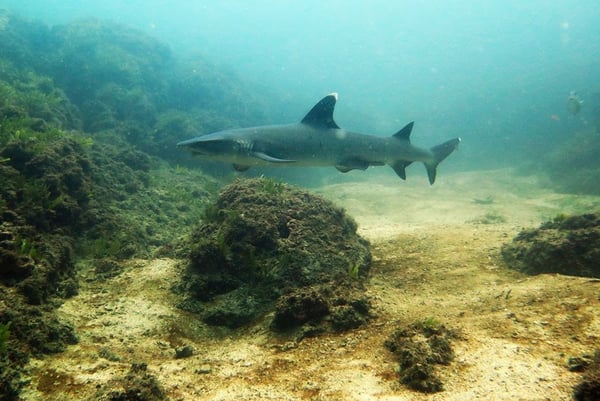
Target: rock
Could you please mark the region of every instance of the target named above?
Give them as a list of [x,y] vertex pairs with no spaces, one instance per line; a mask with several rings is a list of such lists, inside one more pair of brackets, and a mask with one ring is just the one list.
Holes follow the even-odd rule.
[[581,380],[574,388],[573,397],[575,401],[596,401],[599,399],[600,389],[600,349],[596,349],[595,353],[592,361],[586,370]]
[[580,372],[585,371],[588,366],[589,366],[589,362],[583,358],[579,357],[570,357],[567,361],[567,367],[569,371],[574,372]]
[[523,230],[514,238],[512,242],[504,245],[501,251],[503,258],[510,267],[528,274],[553,273],[600,278],[600,218],[594,213],[570,217],[560,216],[536,229]]
[[[371,258],[368,242],[356,233],[357,225],[344,211],[330,202],[308,192],[265,178],[236,181],[224,188],[215,203],[207,207],[204,218],[197,226],[190,239],[190,265],[177,289],[187,295],[180,307],[200,314],[207,324],[234,328],[253,322],[257,317],[275,311],[271,328],[278,331],[293,330],[305,324],[324,324],[336,330],[355,328],[366,321],[370,304],[363,294],[363,283],[368,274]],[[326,319],[333,310],[337,310],[336,315]]]
[[456,334],[434,319],[429,318],[423,321],[416,322],[410,325],[398,327],[389,337],[384,344],[387,349],[392,352],[399,364],[398,375],[401,382],[409,387],[418,391],[429,393],[443,391],[443,384],[440,378],[435,373],[435,364],[448,365],[454,358],[454,353],[451,347],[450,341]]
[[191,357],[194,353],[194,348],[190,345],[185,345],[187,346],[178,347],[175,351],[175,358],[178,359],[186,358]]
[[104,385],[102,385],[94,397],[89,399],[89,401],[96,400],[101,400],[122,401],[126,400],[145,401],[161,401],[169,399],[166,394],[163,388],[154,375],[148,372],[146,363],[142,362],[132,363],[129,373],[122,377],[117,377],[110,380]]

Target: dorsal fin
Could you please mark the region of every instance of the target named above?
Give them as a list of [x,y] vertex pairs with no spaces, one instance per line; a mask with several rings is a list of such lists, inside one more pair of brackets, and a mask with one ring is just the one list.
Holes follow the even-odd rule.
[[398,139],[408,141],[410,144],[410,136],[414,123],[415,122],[411,122],[408,124],[392,136]]
[[326,96],[317,103],[307,114],[302,120],[301,123],[320,128],[339,129],[339,126],[334,122],[333,116],[334,108],[338,97],[337,93],[333,93]]

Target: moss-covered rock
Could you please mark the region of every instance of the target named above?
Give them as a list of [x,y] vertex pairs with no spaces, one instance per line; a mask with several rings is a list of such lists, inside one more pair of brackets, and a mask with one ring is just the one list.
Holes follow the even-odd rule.
[[581,380],[574,388],[573,397],[575,401],[594,401],[599,399],[600,391],[600,349],[596,349],[592,362],[587,366],[584,374]]
[[203,220],[192,234],[190,244],[190,265],[179,288],[188,296],[182,305],[186,308],[199,312],[207,323],[233,327],[249,323],[267,311],[275,311],[272,327],[279,331],[297,328],[305,324],[325,324],[334,329],[343,330],[361,325],[368,315],[369,304],[362,294],[362,284],[367,275],[371,259],[368,242],[356,234],[356,223],[332,203],[302,190],[269,179],[262,178],[236,181],[223,189],[216,202],[208,207]]
[[[75,104],[81,105],[97,96],[99,91],[105,91],[106,85],[117,85],[116,98],[120,98],[118,91],[142,87],[159,91],[164,83],[162,69],[172,56],[169,48],[157,40],[141,31],[124,25],[89,18],[74,21],[66,25],[59,25],[52,28],[50,36],[54,46],[53,51],[47,55],[48,61],[45,72],[54,77]],[[124,113],[128,111],[114,109],[114,111]],[[87,81],[87,85],[80,84]]]
[[122,377],[115,377],[102,386],[94,396],[88,398],[87,401],[164,401],[170,399],[156,377],[148,371],[146,363],[140,362],[133,363],[128,373]]
[[411,388],[423,392],[430,393],[443,391],[443,383],[435,372],[435,364],[449,365],[454,358],[454,353],[451,347],[451,340],[456,337],[456,334],[434,319],[430,318],[405,326],[397,328],[384,343],[385,347],[392,352],[398,362],[398,375],[401,382]]
[[12,176],[14,180],[7,180],[0,193],[6,208],[21,213],[26,223],[44,231],[51,231],[61,227],[76,231],[88,222],[84,219],[85,209],[91,195],[91,164],[80,142],[57,133],[56,138],[44,139],[39,136],[34,140],[13,140],[0,149],[0,156],[4,161],[2,168],[7,176]]
[[[157,159],[156,155],[180,163],[181,155],[174,146],[178,140],[220,128],[250,123],[261,115],[254,99],[232,73],[214,67],[200,57],[184,62],[177,60],[166,45],[138,30],[112,23],[95,20],[79,20],[66,25],[50,27],[38,21],[28,21],[0,9],[0,300],[0,325],[10,325],[9,345],[0,354],[0,399],[14,399],[25,382],[18,377],[30,354],[57,352],[77,339],[69,325],[56,319],[55,308],[66,298],[77,293],[75,258],[101,258],[96,278],[119,274],[119,258],[181,255],[181,240],[197,222],[210,193],[217,190],[216,182],[197,170],[171,167]],[[243,323],[262,310],[262,303],[233,297],[231,303],[239,313],[230,313],[231,308],[216,309],[209,320]],[[224,291],[218,285],[237,290],[240,298],[244,294],[237,277],[231,282],[209,278],[206,283],[196,282],[196,292],[210,287],[207,298]]]
[[523,230],[514,238],[512,242],[504,245],[501,251],[503,258],[510,267],[528,274],[556,273],[579,276],[600,277],[600,217],[594,213],[576,216],[560,216],[551,221],[542,224],[539,228]]
[[9,120],[26,121],[28,128],[36,132],[43,132],[49,127],[68,129],[76,129],[81,127],[81,123],[78,109],[70,101],[62,90],[54,84],[52,78],[39,74],[32,70],[32,66],[18,68],[12,60],[0,58],[0,120],[2,124],[0,131],[7,132],[11,125]]

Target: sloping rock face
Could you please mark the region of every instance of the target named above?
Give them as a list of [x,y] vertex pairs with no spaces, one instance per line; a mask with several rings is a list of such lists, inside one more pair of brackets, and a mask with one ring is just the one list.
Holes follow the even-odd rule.
[[182,307],[199,313],[207,324],[234,328],[250,323],[258,317],[274,311],[271,328],[280,331],[294,330],[302,327],[312,333],[330,329],[343,330],[359,326],[368,318],[369,302],[363,294],[363,283],[369,270],[371,256],[368,242],[356,233],[357,225],[345,212],[328,201],[307,192],[269,179],[260,178],[239,180],[224,188],[216,202],[207,208],[204,218],[191,237],[190,262],[179,289],[187,295]]
[[595,214],[586,214],[582,215],[566,217],[560,216],[549,222],[542,224],[539,228],[524,230],[517,235],[511,243],[504,245],[501,252],[504,259],[510,267],[528,274],[555,273],[578,276],[595,277],[600,277],[600,217]]

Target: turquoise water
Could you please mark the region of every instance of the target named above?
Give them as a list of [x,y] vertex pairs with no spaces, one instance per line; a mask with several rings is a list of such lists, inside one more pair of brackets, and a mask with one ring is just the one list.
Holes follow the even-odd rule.
[[[339,125],[350,130],[378,135],[390,135],[410,121],[416,121],[412,139],[415,144],[427,147],[457,136],[462,137],[461,151],[444,163],[444,171],[508,167],[537,159],[580,131],[592,126],[597,119],[600,60],[600,4],[596,1],[501,1],[473,2],[453,1],[403,2],[381,1],[252,1],[129,1],[5,1],[0,5],[26,18],[35,19],[50,26],[67,24],[79,18],[92,17],[140,29],[168,46],[177,57],[200,56],[216,69],[230,73],[258,100],[254,117],[241,121],[234,114],[221,129],[231,125],[283,123],[298,121],[321,96],[334,92],[341,94],[335,116]],[[566,107],[567,97],[573,89],[584,99],[584,106],[578,115],[571,115]],[[234,90],[225,86],[221,90],[225,92]]]
[[[404,396],[383,345],[396,322],[439,318],[464,327],[469,339],[460,346],[468,355],[447,368],[465,396],[493,394],[510,398],[567,398],[575,378],[565,368],[566,357],[592,354],[598,291],[589,282],[553,275],[527,279],[505,268],[498,250],[524,227],[537,227],[541,222],[599,210],[600,200],[600,28],[600,3],[596,1],[428,1],[170,1],[0,0],[0,376],[0,399],[105,399],[129,366],[146,378],[146,363],[176,399],[214,399],[233,382],[244,399],[291,399],[295,396],[330,399]],[[276,193],[285,187],[271,177],[300,185],[335,202],[357,221],[360,233],[373,242],[374,274],[367,287],[376,305],[379,322],[356,332],[312,339],[299,347],[273,346],[266,318],[236,337],[206,342],[204,325],[179,309],[173,292],[203,233],[198,225],[220,216],[244,229],[245,219],[266,202],[245,213],[213,206],[218,190],[236,177],[262,176],[264,193]],[[256,168],[236,173],[230,165],[194,158],[174,145],[182,140],[224,129],[299,121],[319,99],[332,92],[340,93],[334,117],[341,128],[386,137],[413,121],[412,144],[425,148],[461,136],[461,147],[441,163],[433,188],[421,163],[409,165],[405,183],[387,165],[342,173],[333,168]],[[278,241],[256,236],[256,245],[292,241],[297,218],[291,200],[273,232],[282,236]],[[239,240],[225,229],[214,235],[222,261],[235,248],[251,269],[257,268],[254,247],[229,247],[225,239]],[[188,342],[198,353],[187,362],[174,359]],[[358,263],[342,268],[352,280],[359,276]],[[262,268],[252,275],[270,277],[272,270]],[[577,104],[567,103],[572,90],[578,93]],[[217,292],[230,284],[214,282]],[[315,231],[322,240],[328,232]]]

